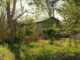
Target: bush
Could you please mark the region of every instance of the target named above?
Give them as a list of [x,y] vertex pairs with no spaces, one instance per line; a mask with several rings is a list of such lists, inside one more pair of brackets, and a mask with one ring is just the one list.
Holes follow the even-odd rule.
[[0,46],[0,59],[7,60],[15,60],[14,55],[9,51],[7,47]]

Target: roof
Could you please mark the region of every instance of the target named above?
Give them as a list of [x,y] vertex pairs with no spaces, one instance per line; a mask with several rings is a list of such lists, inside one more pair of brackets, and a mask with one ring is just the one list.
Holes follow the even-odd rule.
[[[61,25],[60,22],[60,20],[59,20],[54,17],[49,17],[51,18],[48,18],[44,20],[35,22],[36,23],[38,27],[42,27],[45,28],[53,26],[53,24],[57,24],[58,26]],[[32,22],[27,24],[25,23],[19,23],[19,25],[24,26],[32,23]]]
[[49,17],[51,18],[48,18],[44,20],[38,22],[36,23],[41,23],[47,21],[48,20],[52,20],[56,22],[57,23],[61,22],[56,18],[54,17]]

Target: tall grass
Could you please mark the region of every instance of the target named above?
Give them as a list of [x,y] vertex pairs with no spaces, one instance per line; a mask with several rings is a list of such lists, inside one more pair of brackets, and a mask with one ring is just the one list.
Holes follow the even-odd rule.
[[[80,44],[79,40],[76,40],[76,43],[75,40],[71,39],[63,39],[65,40],[56,41],[52,41],[55,42],[51,45],[50,46],[49,41],[43,40],[41,40],[37,42],[32,42],[28,44],[24,43],[21,44],[20,47],[21,45],[20,52],[22,60],[80,60]],[[12,53],[11,53],[7,47],[0,46],[0,55],[5,55],[4,60],[14,60],[14,57]]]
[[68,39],[64,41],[54,41],[56,42],[52,45],[50,45],[48,41],[47,41],[33,42],[27,45],[28,44],[23,44],[23,47],[22,45],[21,51],[25,57],[23,57],[23,60],[76,60],[76,59],[80,60],[80,45],[77,41],[78,45],[78,47],[76,47],[72,44],[75,44],[74,40],[70,41],[72,42],[71,45],[73,46],[68,45],[70,44]]
[[11,53],[7,47],[0,46],[0,59],[3,60],[15,60],[13,53]]

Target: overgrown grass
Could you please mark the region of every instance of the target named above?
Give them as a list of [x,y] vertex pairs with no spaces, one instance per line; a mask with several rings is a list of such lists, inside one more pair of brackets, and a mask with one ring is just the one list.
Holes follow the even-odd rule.
[[67,39],[65,41],[61,40],[59,41],[55,41],[53,45],[51,45],[50,46],[49,41],[44,41],[44,40],[37,42],[33,42],[27,45],[28,44],[23,44],[22,48],[21,48],[23,53],[21,54],[25,56],[23,59],[24,60],[73,60],[80,59],[79,56],[80,58],[80,46],[79,41],[78,39],[76,43],[74,40],[69,41],[71,40]]
[[14,56],[9,50],[7,47],[0,46],[0,59],[3,60],[15,60]]
[[[22,60],[80,60],[80,41],[78,40],[74,41],[76,40],[68,39],[63,40],[65,39],[58,41],[54,41],[53,45],[51,45],[50,46],[49,41],[45,40],[41,40],[37,42],[32,42],[29,44],[27,44],[25,43],[26,44],[22,43],[21,46],[21,50],[20,48]],[[6,56],[4,60],[13,60],[13,57],[10,57],[14,55],[11,53],[10,52],[7,48],[1,46],[0,49],[0,54],[2,54],[2,53],[6,55],[7,57],[6,59]],[[9,59],[8,57],[9,55]]]

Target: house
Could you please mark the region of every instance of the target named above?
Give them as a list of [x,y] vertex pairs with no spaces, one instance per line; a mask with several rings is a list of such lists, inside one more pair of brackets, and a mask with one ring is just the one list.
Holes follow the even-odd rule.
[[[45,34],[45,31],[50,30],[51,28],[51,30],[56,28],[60,28],[61,27],[61,23],[58,19],[54,17],[49,17],[51,18],[48,18],[44,20],[38,22],[38,21],[33,23],[36,25],[37,29],[36,33],[38,30],[38,34],[37,35],[41,38],[48,38],[48,34],[46,34],[47,32]],[[19,23],[18,25],[22,27],[30,26],[31,23],[25,24],[27,23]],[[53,32],[53,34],[54,34],[54,33]]]
[[61,22],[57,19],[55,17],[51,17],[49,18],[48,18],[42,21],[38,22],[37,21],[37,25],[38,29],[42,31],[42,30],[53,29],[55,28],[53,27],[60,27],[61,26]]
[[[51,18],[47,18],[47,19],[35,22],[33,23],[36,24],[38,30],[40,31],[48,29],[54,29],[54,27],[61,27],[61,23],[58,19],[54,17],[49,17]],[[19,25],[17,26],[25,27],[23,26],[27,26],[31,24],[32,24],[32,22],[27,24],[28,23],[22,22],[17,24]]]

